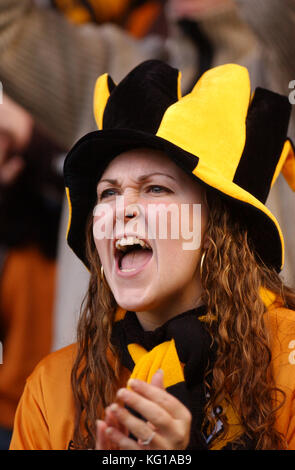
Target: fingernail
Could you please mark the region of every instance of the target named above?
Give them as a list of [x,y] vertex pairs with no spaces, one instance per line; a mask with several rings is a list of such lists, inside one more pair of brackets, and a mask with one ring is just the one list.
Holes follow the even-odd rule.
[[126,392],[126,389],[122,388],[118,390],[117,395],[119,398],[123,398],[126,394],[127,390]]
[[110,435],[112,433],[113,429],[112,427],[107,427],[105,433],[106,431],[106,434]]
[[132,378],[130,378],[127,383],[127,386],[135,388],[137,385],[138,387],[139,381],[139,380]]
[[110,405],[109,409],[114,412],[116,412],[118,409],[118,405],[116,403],[112,403],[114,404]]

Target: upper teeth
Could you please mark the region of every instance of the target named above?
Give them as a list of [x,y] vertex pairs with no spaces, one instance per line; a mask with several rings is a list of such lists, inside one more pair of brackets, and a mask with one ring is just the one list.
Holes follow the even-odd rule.
[[141,245],[142,248],[145,248],[150,249],[150,247],[145,241],[133,236],[127,236],[129,237],[122,238],[117,240],[115,245],[117,249],[124,251],[128,250],[127,249],[127,246],[138,244]]

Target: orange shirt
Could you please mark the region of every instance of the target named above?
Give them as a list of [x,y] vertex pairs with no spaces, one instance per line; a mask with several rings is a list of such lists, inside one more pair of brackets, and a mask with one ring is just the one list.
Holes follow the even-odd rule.
[[0,426],[12,429],[15,412],[26,382],[26,379],[40,360],[50,352],[52,340],[52,328],[56,265],[55,261],[49,260],[43,256],[37,248],[26,248],[10,250],[1,275],[0,292],[0,309],[1,323],[3,330],[4,338],[0,338],[3,344],[3,364],[0,364]]
[[[67,449],[73,436],[74,422],[74,407],[70,379],[71,370],[77,346],[72,345],[51,354],[40,363],[28,380],[16,414],[13,436],[10,449]],[[272,333],[272,349],[274,373],[277,385],[286,392],[286,400],[284,405],[278,413],[277,418],[277,429],[283,433],[288,443],[289,449],[295,450],[295,402],[294,398],[295,384],[295,312],[282,308],[276,308],[268,312],[269,327]],[[122,379],[122,384],[128,379],[128,372]]]

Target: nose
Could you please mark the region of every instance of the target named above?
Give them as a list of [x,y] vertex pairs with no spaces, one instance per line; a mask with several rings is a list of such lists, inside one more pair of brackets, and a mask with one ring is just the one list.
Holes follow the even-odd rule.
[[137,218],[140,214],[140,208],[138,204],[134,203],[133,204],[129,204],[129,205],[125,207],[125,217],[126,219],[130,219]]
[[121,201],[122,203],[116,212],[115,224],[114,229],[117,236],[121,235],[126,232],[130,231],[135,234],[140,238],[145,238],[145,211],[139,202],[132,201],[128,200],[129,204],[125,201]]
[[[128,193],[117,197],[116,205],[115,210],[114,227],[116,234],[125,233],[126,228],[126,224],[128,224],[128,229],[133,232],[139,230],[144,230],[145,224],[145,209],[142,205],[139,195],[133,191],[129,191]],[[133,224],[134,221],[135,225],[130,225],[127,223]]]

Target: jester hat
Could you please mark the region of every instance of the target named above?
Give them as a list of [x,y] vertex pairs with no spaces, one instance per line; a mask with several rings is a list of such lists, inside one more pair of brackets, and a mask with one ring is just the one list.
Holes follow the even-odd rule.
[[158,60],[150,60],[142,63],[132,70],[117,86],[107,73],[97,79],[94,95],[94,113],[99,130],[87,134],[78,141],[67,155],[64,166],[64,173],[70,213],[67,236],[68,244],[87,267],[85,249],[87,220],[96,203],[97,196],[96,189],[98,181],[109,162],[120,153],[137,148],[149,148],[163,151],[180,167],[194,179],[228,201],[233,212],[248,229],[257,258],[268,266],[280,271],[284,262],[284,242],[280,227],[275,217],[265,205],[269,191],[281,171],[292,189],[295,190],[295,154],[291,141],[287,137],[291,108],[288,98],[263,88],[258,88],[252,93],[247,68],[234,64],[222,65],[209,70],[202,75],[191,92],[181,97],[181,75],[178,70]]

